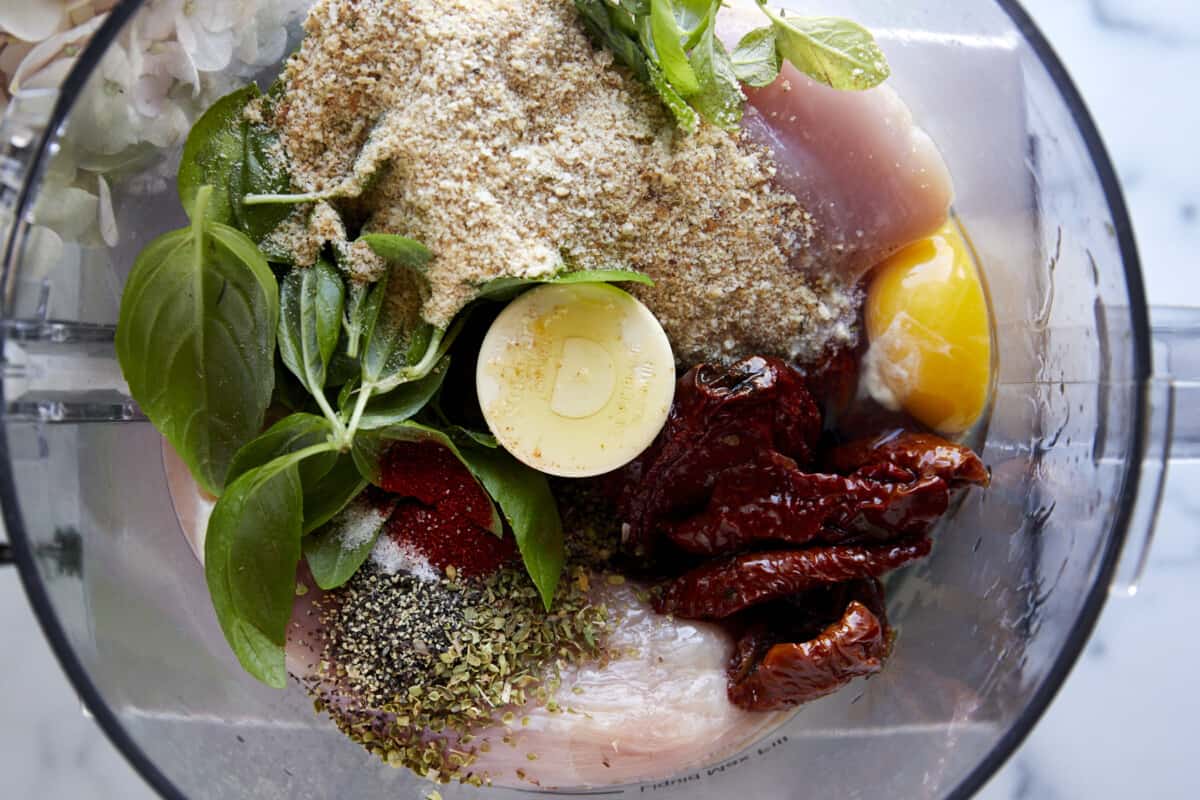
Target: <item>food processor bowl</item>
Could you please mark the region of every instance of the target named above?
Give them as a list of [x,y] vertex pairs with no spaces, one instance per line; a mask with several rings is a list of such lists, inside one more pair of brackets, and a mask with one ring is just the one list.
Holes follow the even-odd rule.
[[[1145,552],[1169,451],[1194,456],[1197,424],[1172,413],[1199,373],[1193,313],[1165,311],[1151,330],[1129,218],[1098,133],[1064,69],[1022,9],[1007,0],[828,0],[780,5],[854,18],[875,30],[894,67],[893,84],[940,147],[956,181],[955,209],[982,263],[995,317],[996,394],[981,454],[993,472],[991,489],[971,492],[942,533],[931,556],[893,580],[888,611],[900,636],[883,673],[802,708],[784,726],[746,751],[636,785],[595,787],[584,794],[679,798],[966,797],[986,781],[1030,730],[1070,671],[1112,586],[1131,592]],[[237,15],[226,64],[193,61],[199,84],[145,85],[130,64],[164,52],[147,45],[153,15],[179,6],[176,24],[203,38],[206,0],[176,5],[127,0],[60,48],[66,79],[50,88],[29,77],[10,102],[0,132],[0,252],[3,258],[0,493],[12,553],[46,635],[83,701],[110,738],[157,791],[167,798],[383,798],[420,796],[430,786],[409,772],[386,767],[336,731],[297,686],[277,692],[243,673],[218,629],[201,570],[181,534],[165,481],[160,437],[130,398],[114,358],[113,337],[122,285],[138,252],[152,238],[185,222],[173,189],[183,131],[206,104],[250,77],[268,84],[300,37],[301,9],[276,0],[233,8]],[[443,797],[525,798],[537,790],[448,786]]]

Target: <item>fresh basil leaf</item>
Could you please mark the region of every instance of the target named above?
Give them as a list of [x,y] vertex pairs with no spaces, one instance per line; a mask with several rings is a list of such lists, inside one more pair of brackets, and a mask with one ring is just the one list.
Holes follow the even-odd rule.
[[[359,348],[364,329],[367,323],[367,314],[370,310],[367,303],[367,299],[371,293],[371,285],[357,281],[349,281],[345,302],[345,310],[343,322],[343,326],[346,336],[346,351],[348,356],[355,359],[359,358]],[[378,313],[376,308],[373,313]]]
[[439,390],[446,376],[449,365],[449,357],[443,357],[427,375],[417,380],[402,384],[388,393],[372,398],[367,405],[359,424],[359,430],[370,430],[380,428],[409,419],[418,413]]
[[452,425],[444,429],[447,435],[461,446],[467,446],[476,445],[491,449],[495,449],[499,447],[498,441],[493,435],[469,429],[462,426]]
[[[617,6],[603,0],[575,0],[575,5],[586,28],[598,44],[610,50],[618,61],[629,67],[637,78],[654,89],[681,129],[690,134],[695,131],[699,123],[699,116],[667,77],[658,63],[661,59],[656,44],[651,22],[652,0],[624,0]],[[675,17],[676,4],[670,4],[671,18],[661,20],[669,26],[679,27],[678,20],[689,18],[684,14]],[[677,63],[680,54],[686,42],[681,40],[678,49],[672,48],[673,63]],[[687,39],[700,34],[701,30],[688,31]],[[676,0],[691,8],[694,0]],[[684,56],[684,69],[691,69]]]
[[339,392],[337,400],[338,407],[343,413],[343,418],[348,418],[350,414],[351,403],[351,399],[360,389],[360,384],[357,374],[355,377],[344,384]]
[[[650,13],[650,0],[619,0],[615,7],[623,11],[629,16],[634,17],[645,16]],[[610,0],[601,0],[601,5],[606,5],[611,8],[614,7]]]
[[203,209],[211,220],[232,225],[236,223],[232,199],[226,188],[230,175],[240,171],[244,147],[242,135],[242,117],[246,104],[259,95],[258,87],[252,83],[219,99],[205,111],[192,127],[183,148],[177,179],[177,189],[182,204],[189,217],[194,220],[197,194],[204,185],[211,187],[212,195]]
[[433,340],[437,333],[437,329],[425,322],[412,332],[406,352],[406,361],[409,366],[415,366],[424,358],[431,346],[435,346]]
[[629,282],[653,286],[653,280],[644,273],[630,270],[578,270],[559,273],[540,278],[501,277],[486,282],[479,288],[476,298],[485,300],[500,301],[510,300],[525,289],[534,285],[546,283],[560,284]]
[[261,242],[289,216],[291,209],[285,206],[246,206],[241,199],[247,194],[285,193],[291,190],[291,179],[284,161],[281,156],[283,152],[278,133],[268,126],[243,120],[241,124],[242,154],[240,165],[231,173],[229,186],[230,202],[236,224],[257,243]]
[[732,67],[737,78],[743,84],[754,87],[764,87],[774,82],[778,76],[782,64],[776,45],[775,29],[770,25],[750,31],[742,38],[731,55]]
[[863,27],[849,20],[830,17],[806,17],[784,16],[766,7],[766,0],[756,0],[764,13],[770,18],[775,31],[779,53],[798,69],[818,81],[836,89],[849,90],[865,90],[880,84],[890,76],[890,70],[885,57],[870,32]]
[[[308,533],[326,522],[365,487],[366,483],[359,475],[351,456],[330,449],[310,456],[298,466],[304,496],[302,533]],[[306,413],[297,413],[281,419],[262,434],[241,448],[235,456],[226,481],[231,483],[243,474],[285,455],[330,442],[333,431],[328,418]]]
[[699,41],[691,54],[691,61],[700,84],[700,89],[689,101],[705,120],[719,127],[729,130],[736,129],[742,118],[745,99],[728,53],[714,32],[715,25],[710,24],[705,27]]
[[275,384],[272,397],[272,404],[277,404],[292,412],[306,411],[315,407],[312,397],[305,388],[283,363],[281,357],[274,359],[274,368]]
[[464,447],[461,456],[501,509],[514,535],[528,573],[539,591],[546,609],[550,611],[565,559],[565,551],[562,526],[556,503],[543,474],[519,462],[504,450]]
[[703,34],[712,27],[711,22],[721,5],[721,0],[671,0],[672,9],[676,24],[683,34],[683,46],[684,50],[690,50],[698,44]]
[[285,277],[280,292],[281,315],[278,338],[281,356],[284,362],[314,396],[323,391],[328,366],[336,347],[341,327],[344,286],[335,269],[321,258],[311,267],[294,269]]
[[314,483],[304,482],[303,520],[302,533],[307,534],[324,525],[365,489],[367,482],[362,478],[350,453],[338,454],[332,466]]
[[228,466],[238,448],[258,434],[273,391],[275,337],[279,316],[278,286],[266,262],[250,240],[234,228],[208,221],[207,208],[214,190],[203,186],[196,194],[190,227],[163,235],[146,247],[136,260],[122,296],[116,339],[117,357],[132,394],[152,423],[169,440],[205,491],[220,495]]
[[[231,462],[226,481],[231,483],[244,474],[277,458],[328,441],[332,432],[330,422],[324,417],[306,413],[296,413],[283,418],[238,450]],[[302,483],[306,485],[314,484],[330,469],[337,455],[332,451],[309,459],[300,467]]]
[[338,348],[334,353],[327,370],[325,386],[330,388],[342,386],[360,375],[361,368],[356,358],[350,357],[346,351],[346,344],[345,339],[340,339]]
[[343,586],[365,562],[388,521],[396,504],[394,499],[381,508],[371,499],[359,498],[303,543],[304,556],[318,586],[327,591]]
[[646,66],[650,84],[655,90],[664,104],[673,115],[678,126],[689,135],[695,132],[699,124],[699,115],[673,87],[663,74],[661,70],[652,63],[647,62]]
[[649,22],[656,62],[662,71],[667,80],[680,95],[687,97],[700,91],[700,83],[689,61],[683,44],[686,34],[679,26],[676,15],[676,3],[672,0],[651,0]]
[[375,385],[386,375],[392,374],[407,366],[407,353],[403,348],[407,335],[404,322],[391,304],[386,301],[390,275],[386,273],[373,286],[362,304],[360,313],[362,337],[361,367],[364,385]]
[[230,484],[216,503],[208,524],[205,543],[205,564],[206,578],[217,618],[234,653],[248,673],[272,687],[283,688],[286,684],[284,648],[295,592],[296,569],[299,562],[303,495],[298,465],[307,457],[323,451],[328,445],[319,445],[274,460],[243,474]]
[[649,14],[649,0],[623,1],[620,7],[614,7],[604,0],[575,0],[575,6],[580,15],[585,27],[598,44],[610,50],[618,61],[631,69],[639,80],[645,82],[649,80],[646,54],[637,40],[637,20]]
[[432,254],[424,245],[417,241],[403,236],[379,233],[365,233],[358,238],[363,241],[379,256],[391,264],[407,267],[423,274]]
[[461,313],[449,331],[435,328],[427,323],[422,323],[412,330],[407,329],[407,322],[396,308],[386,300],[387,284],[391,277],[385,275],[374,287],[363,302],[360,315],[362,335],[361,356],[362,377],[361,386],[377,394],[384,394],[404,383],[426,377],[445,353],[461,328],[463,316]]
[[[471,466],[464,458],[462,453],[451,438],[440,430],[408,420],[379,429],[359,431],[353,441],[351,452],[361,475],[373,485],[381,486],[382,460],[391,444],[398,441],[417,442],[434,442],[448,449],[467,466]],[[492,522],[488,529],[497,536],[502,536],[503,524],[493,504],[492,511]]]

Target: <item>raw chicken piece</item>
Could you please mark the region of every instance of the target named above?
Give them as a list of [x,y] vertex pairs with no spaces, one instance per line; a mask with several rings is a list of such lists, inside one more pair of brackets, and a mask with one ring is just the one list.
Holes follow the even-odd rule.
[[[752,744],[789,716],[785,713],[754,713],[737,708],[728,701],[726,668],[733,651],[733,639],[716,625],[678,620],[656,614],[649,604],[638,599],[635,586],[604,586],[596,599],[606,603],[616,619],[608,640],[613,659],[604,667],[592,665],[565,672],[556,700],[561,707],[578,713],[550,713],[543,708],[527,710],[529,725],[516,724],[514,748],[499,743],[500,734],[493,734],[492,750],[480,758],[473,768],[488,771],[496,783],[511,784],[518,768],[531,781],[548,788],[620,783],[670,774],[719,759]],[[528,761],[526,753],[535,753],[538,760]]]
[[[607,649],[614,655],[606,666],[591,665],[565,671],[554,699],[564,711],[553,714],[544,707],[517,710],[516,718],[529,717],[528,725],[514,724],[512,746],[503,744],[504,727],[476,732],[476,745],[487,739],[491,752],[481,753],[472,770],[488,774],[497,785],[563,787],[613,784],[665,775],[715,760],[749,746],[789,716],[785,713],[747,712],[728,701],[726,668],[735,644],[730,636],[715,625],[657,615],[632,584],[612,586],[597,576],[593,581],[595,602],[607,603],[613,621]],[[287,666],[289,673],[302,680],[314,679],[323,643],[314,604],[322,594],[302,564],[297,578],[307,589],[297,597],[288,631]],[[182,531],[202,564],[204,529],[214,501],[203,495],[183,464],[164,440],[163,451],[168,484]]]
[[[769,86],[745,91],[749,100],[742,126],[751,138],[771,149],[778,168],[776,184],[794,195],[819,227],[813,247],[799,256],[805,268],[834,269],[851,281],[859,280],[871,267],[909,243],[935,232],[946,221],[954,194],[948,169],[931,138],[915,124],[910,109],[887,84],[862,92],[834,90],[813,81],[785,62],[778,79]],[[731,50],[744,33],[767,22],[758,10],[741,5],[718,16],[717,33]]]

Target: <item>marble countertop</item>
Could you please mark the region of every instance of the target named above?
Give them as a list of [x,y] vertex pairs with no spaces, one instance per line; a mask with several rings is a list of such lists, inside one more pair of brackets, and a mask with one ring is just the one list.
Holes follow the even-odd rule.
[[[979,795],[986,800],[1152,797],[1159,800],[1200,798],[1196,743],[1200,738],[1200,694],[1192,689],[1196,663],[1200,663],[1200,639],[1181,635],[1180,625],[1192,620],[1200,569],[1200,464],[1173,464],[1149,568],[1137,596],[1111,598],[1092,640],[1050,709],[1022,747]],[[1125,187],[1139,241],[1151,303],[1200,306],[1200,156],[1200,108],[1193,82],[1200,73],[1200,5],[1193,0],[1027,0],[1025,5],[1061,55],[1095,115]],[[18,800],[52,798],[137,800],[154,796],[85,714],[38,630],[14,571],[0,571],[0,621],[5,651],[0,681],[0,795]]]

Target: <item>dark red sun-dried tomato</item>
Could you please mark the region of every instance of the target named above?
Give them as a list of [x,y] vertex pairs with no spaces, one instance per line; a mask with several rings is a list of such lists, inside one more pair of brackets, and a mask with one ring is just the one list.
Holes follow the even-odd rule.
[[662,432],[640,457],[606,479],[625,525],[626,547],[636,553],[648,549],[660,521],[703,503],[721,469],[745,462],[762,450],[776,450],[804,464],[812,459],[821,428],[820,413],[797,372],[779,359],[752,357],[725,369],[708,364],[695,367],[679,379],[672,409]]
[[668,613],[687,619],[723,619],[752,606],[827,584],[880,576],[910,561],[927,555],[932,547],[930,541],[924,537],[892,544],[872,545],[835,545],[797,550],[779,550],[745,554],[709,562],[669,582],[655,599],[655,609],[660,613]]
[[390,493],[406,498],[398,503],[386,526],[386,534],[403,547],[410,548],[442,571],[451,566],[463,576],[487,576],[516,557],[514,537],[507,531],[502,539],[489,529],[501,530],[490,499],[472,475],[453,453],[435,442],[398,442],[389,449],[383,460],[381,487]]
[[[636,461],[606,479],[624,525],[627,549],[637,556],[656,555],[651,567],[668,573],[689,570],[656,589],[655,609],[685,618],[723,620],[739,639],[729,671],[729,697],[736,705],[753,710],[783,709],[828,694],[857,676],[879,671],[889,651],[891,638],[879,576],[930,551],[928,532],[949,507],[952,493],[970,485],[987,485],[988,473],[980,459],[968,449],[928,434],[898,433],[844,445],[816,458],[822,420],[806,381],[830,413],[841,412],[853,390],[856,367],[853,353],[845,350],[810,370],[794,369],[773,358],[748,358],[729,368],[701,364],[681,378],[667,424],[652,446]],[[696,556],[725,556],[694,567]],[[660,536],[674,544],[652,553]],[[781,549],[744,553],[765,545]],[[807,471],[823,463],[824,472]]]
[[851,600],[841,617],[813,639],[795,643],[773,644],[763,654],[760,642],[750,640],[739,644],[729,670],[728,697],[732,703],[747,710],[760,711],[784,709],[822,697],[839,689],[854,678],[875,673],[881,669],[891,643],[886,621],[858,600]]
[[973,485],[986,486],[990,480],[988,471],[978,456],[968,448],[945,440],[931,434],[912,432],[899,432],[883,437],[855,441],[832,449],[825,458],[828,469],[840,473],[870,474],[882,468],[895,467],[907,471],[910,476],[935,476],[941,478],[953,489]]
[[945,482],[939,477],[915,478],[905,471],[869,477],[816,474],[801,471],[791,459],[770,451],[759,453],[755,461],[722,471],[705,509],[681,521],[662,524],[665,535],[686,551],[703,555],[718,555],[733,552],[753,542],[776,541],[796,545],[838,542],[862,533],[877,541],[924,532],[948,509],[949,491]]

